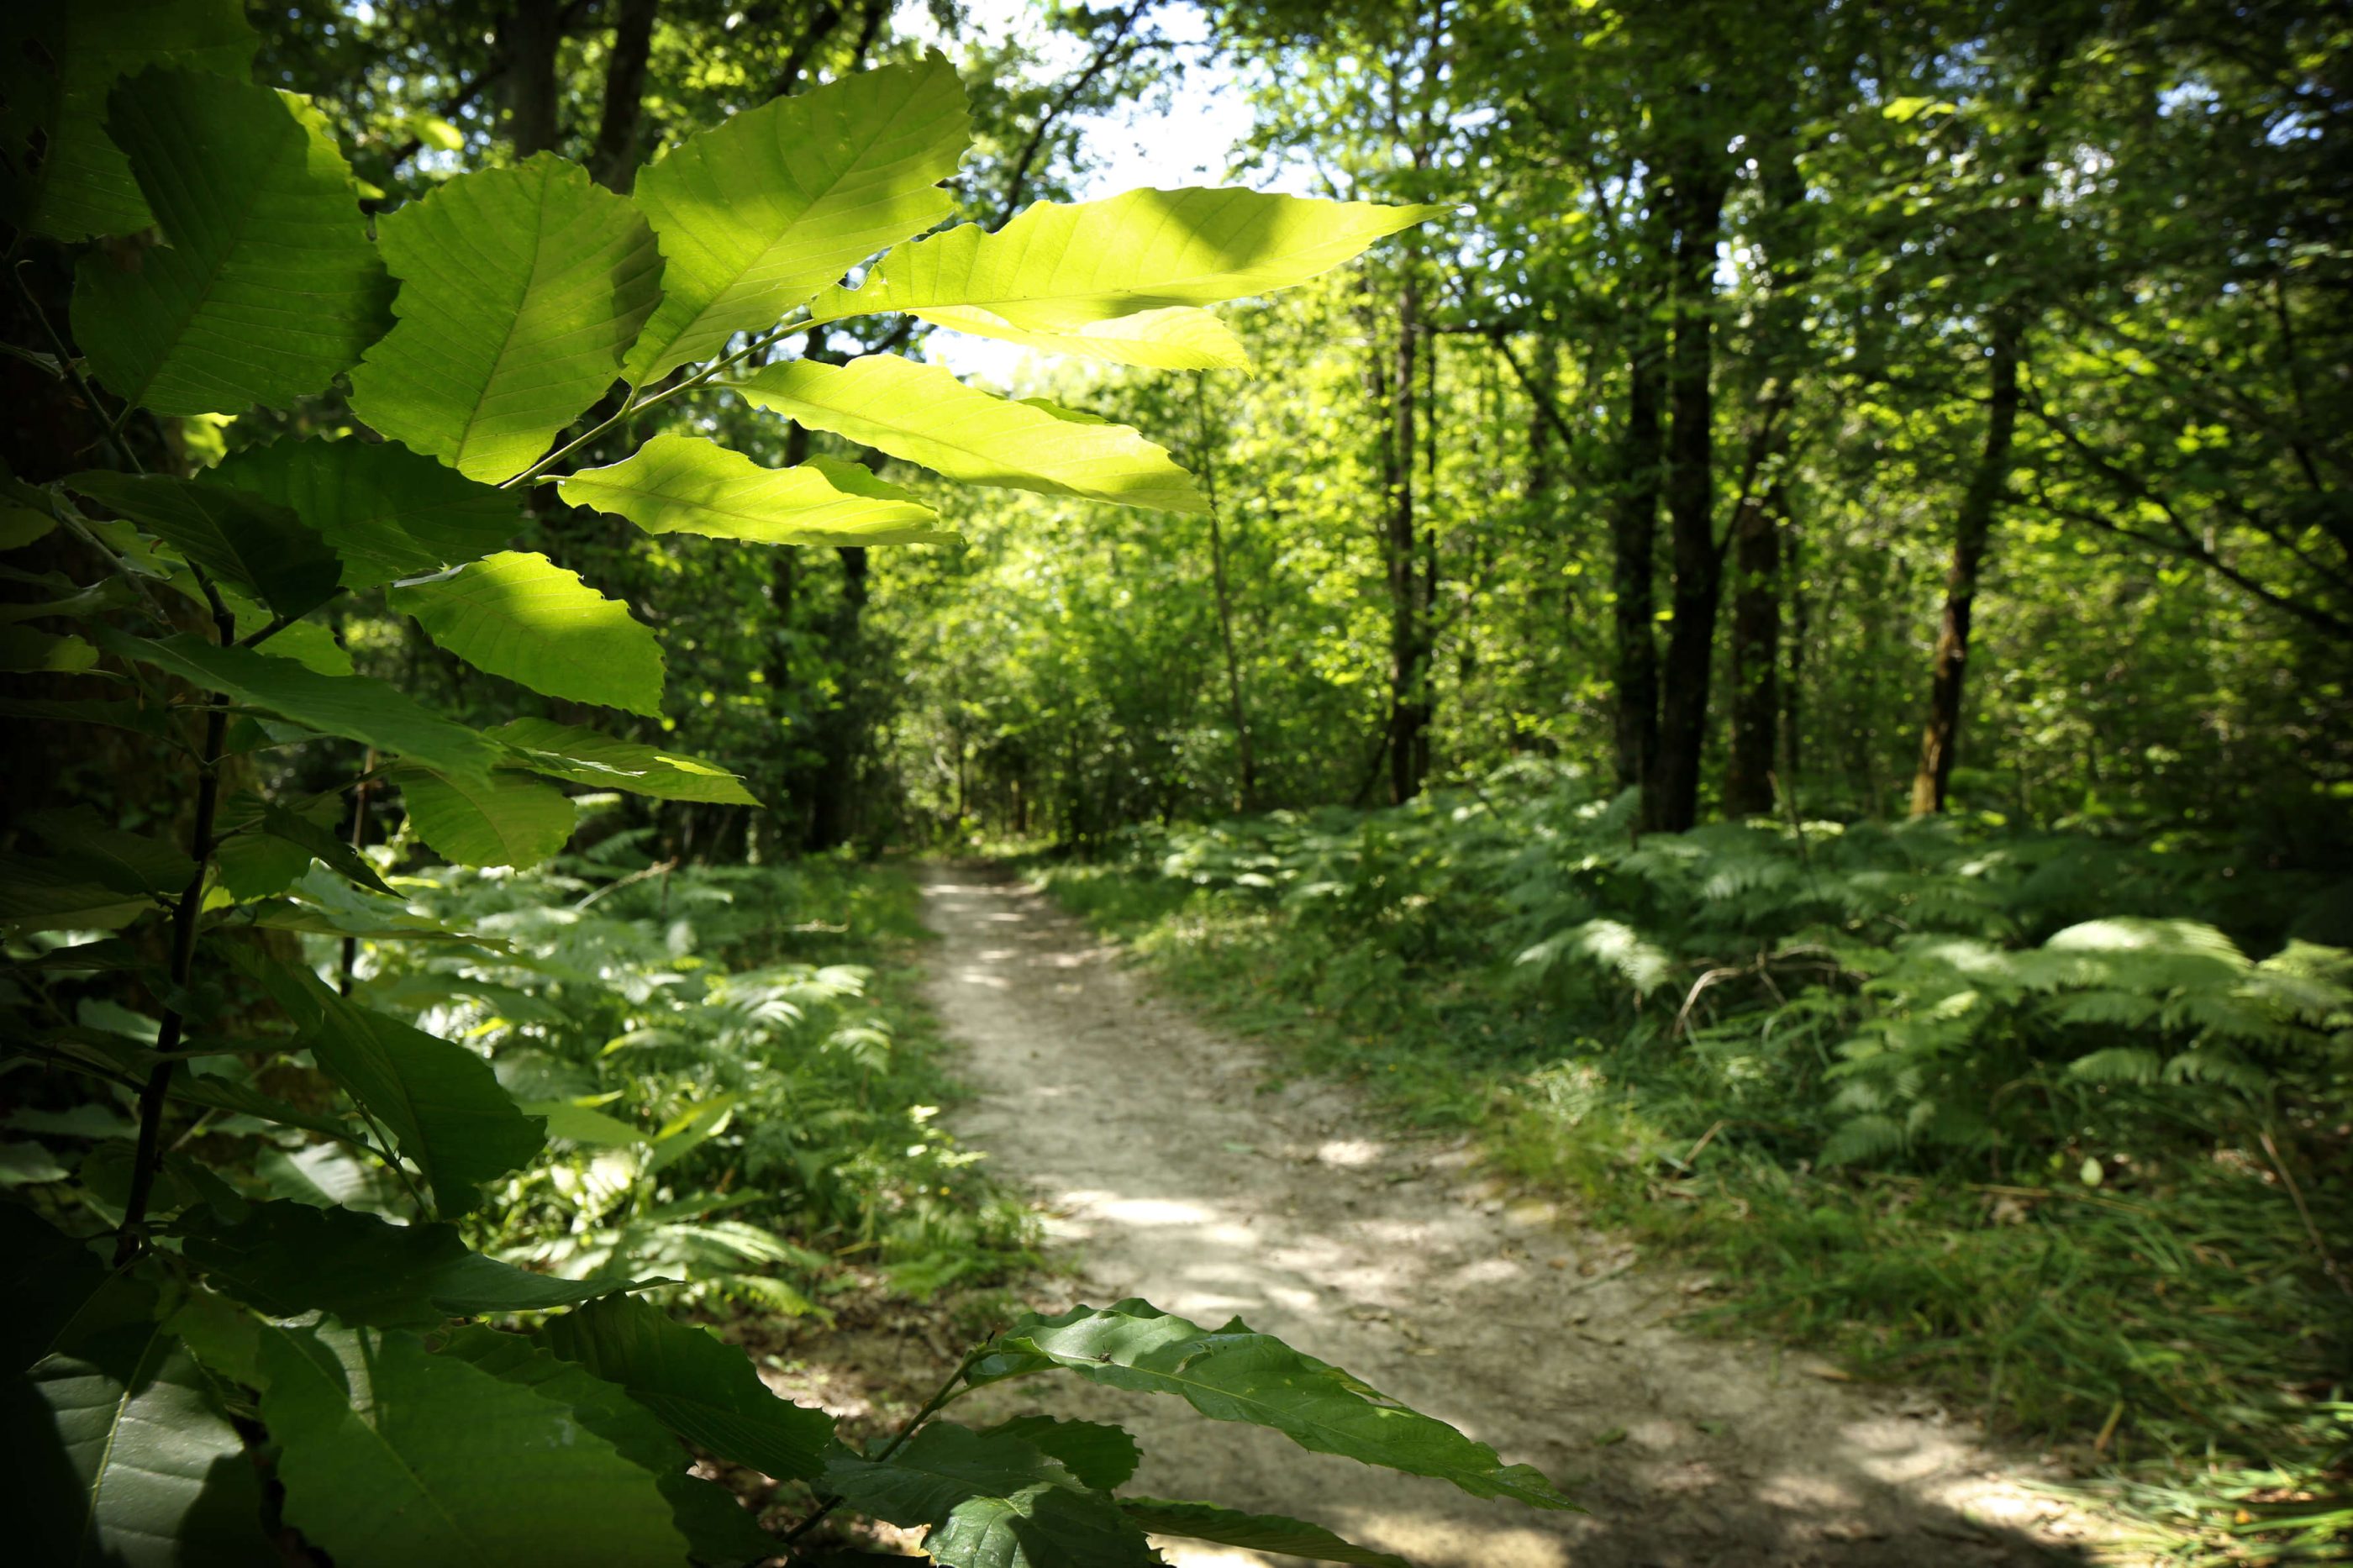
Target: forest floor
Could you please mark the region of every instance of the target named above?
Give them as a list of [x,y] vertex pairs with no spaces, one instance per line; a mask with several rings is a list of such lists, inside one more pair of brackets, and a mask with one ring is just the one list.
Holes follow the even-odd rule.
[[[923,914],[939,934],[925,987],[973,1097],[954,1115],[955,1131],[1002,1182],[1032,1194],[1045,1222],[1053,1270],[1018,1289],[1024,1304],[1047,1310],[1134,1295],[1205,1323],[1238,1315],[1556,1478],[1591,1511],[1546,1515],[1298,1449],[1277,1436],[1087,1385],[1015,1384],[973,1397],[965,1420],[1033,1407],[1127,1424],[1146,1454],[1133,1491],[1297,1514],[1438,1568],[2084,1563],[2110,1535],[2098,1521],[2041,1489],[2052,1478],[2029,1458],[2000,1453],[1927,1394],[1849,1382],[1833,1363],[1800,1353],[1686,1332],[1676,1318],[1709,1295],[1707,1278],[1645,1261],[1627,1241],[1483,1175],[1469,1144],[1399,1135],[1345,1087],[1276,1075],[1262,1051],[1198,1024],[1124,966],[1117,950],[997,868],[965,865],[923,869]],[[1191,1568],[1269,1562],[1250,1552],[1172,1542],[1169,1561]]]

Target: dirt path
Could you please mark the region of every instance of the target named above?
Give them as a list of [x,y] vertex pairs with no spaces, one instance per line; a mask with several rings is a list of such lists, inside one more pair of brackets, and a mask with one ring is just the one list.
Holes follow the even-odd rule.
[[[981,868],[934,867],[924,874],[925,919],[944,937],[926,992],[964,1054],[956,1070],[977,1093],[955,1126],[1001,1177],[1036,1191],[1053,1241],[1077,1255],[1079,1279],[1039,1288],[1041,1310],[1140,1294],[1164,1309],[1212,1324],[1234,1313],[1554,1476],[1592,1512],[1546,1515],[1298,1449],[1271,1433],[1199,1419],[1179,1405],[1072,1384],[1013,1384],[999,1405],[1123,1420],[1147,1456],[1134,1490],[1303,1516],[1438,1568],[1563,1568],[1567,1565],[1997,1564],[2078,1561],[2085,1523],[2026,1488],[1926,1399],[1832,1383],[1807,1358],[1687,1335],[1671,1321],[1693,1279],[1636,1265],[1629,1246],[1490,1192],[1461,1149],[1393,1140],[1343,1088],[1310,1082],[1262,1093],[1260,1053],[1194,1023],[1122,967],[1113,951],[1034,893]],[[1169,1561],[1190,1567],[1297,1561],[1172,1542]]]

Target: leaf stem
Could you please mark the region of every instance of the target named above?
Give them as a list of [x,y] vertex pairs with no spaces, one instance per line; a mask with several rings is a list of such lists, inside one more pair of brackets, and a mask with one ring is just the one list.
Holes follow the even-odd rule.
[[[904,1447],[923,1424],[959,1395],[961,1384],[982,1352],[977,1350],[968,1353],[929,1400],[911,1416],[881,1451],[871,1457],[870,1463],[885,1462]],[[840,1496],[830,1496],[821,1499],[817,1509],[780,1538],[786,1545],[803,1537],[843,1501]]]
[[798,308],[781,323],[746,343],[744,347],[714,362],[687,378],[661,391],[642,396],[634,390],[617,411],[521,473],[501,483],[500,489],[512,489],[531,483],[565,458],[637,414],[705,384],[750,357],[809,325],[802,313],[806,307]]
[[[138,1096],[139,1125],[134,1160],[115,1253],[118,1267],[137,1256],[144,1245],[143,1222],[161,1161],[160,1129],[176,1052],[185,1027],[180,1001],[191,978],[204,891],[215,847],[219,790],[219,764],[225,743],[227,711],[226,697],[208,692],[191,846],[195,871],[174,908],[169,975],[173,993],[160,1021],[156,1049],[164,1058],[151,1070]],[[213,610],[216,633],[224,646],[235,641],[235,621],[207,574],[191,563],[191,569]]]

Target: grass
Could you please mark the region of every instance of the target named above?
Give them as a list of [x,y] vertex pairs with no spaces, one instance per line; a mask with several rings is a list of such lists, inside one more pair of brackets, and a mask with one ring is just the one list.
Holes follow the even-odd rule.
[[[1408,1123],[1472,1131],[1497,1168],[1714,1273],[1727,1292],[1694,1316],[1702,1326],[1771,1333],[1832,1351],[1860,1375],[1926,1384],[2004,1435],[2046,1446],[2142,1530],[2151,1552],[2178,1563],[2342,1561],[2353,1484],[2353,1410],[2342,1394],[2353,1308],[2316,1268],[2313,1238],[2259,1152],[2177,1140],[2111,1157],[2096,1188],[2083,1183],[2072,1146],[2037,1180],[1960,1160],[1906,1171],[1817,1170],[1774,1094],[1727,1089],[1729,1068],[1701,1030],[1680,1050],[1660,1051],[1654,1034],[1596,1038],[1590,1016],[1444,948],[1409,962],[1393,932],[1302,917],[1298,904],[1162,874],[1141,858],[1124,865],[1035,865],[1060,903],[1130,945],[1170,989],[1228,1026],[1269,1039],[1297,1069],[1352,1079]],[[2345,1196],[2340,1173],[2322,1208]]]

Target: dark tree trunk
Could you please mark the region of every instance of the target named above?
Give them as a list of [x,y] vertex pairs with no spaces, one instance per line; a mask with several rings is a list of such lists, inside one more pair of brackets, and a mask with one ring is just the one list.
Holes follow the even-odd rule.
[[1386,497],[1385,553],[1391,609],[1390,698],[1387,743],[1393,803],[1401,804],[1419,794],[1427,754],[1424,734],[1430,721],[1427,620],[1415,515],[1414,478],[1417,421],[1418,368],[1421,329],[1419,286],[1414,257],[1408,255],[1401,280],[1393,367],[1388,378],[1390,422],[1383,454]]
[[517,161],[554,148],[558,140],[558,95],[556,68],[564,16],[556,0],[516,0],[501,23],[501,41],[508,64],[505,79],[508,132]]
[[1662,680],[1659,747],[1644,798],[1646,824],[1654,830],[1684,831],[1694,824],[1706,732],[1715,621],[1721,589],[1722,555],[1714,527],[1713,328],[1715,250],[1726,184],[1721,172],[1701,162],[1714,153],[1704,147],[1673,176],[1668,197],[1673,228],[1673,334],[1665,387],[1670,418],[1665,489],[1673,572],[1672,619]]
[[614,21],[614,37],[607,60],[602,116],[589,163],[592,177],[607,188],[624,195],[630,193],[641,158],[642,100],[659,0],[619,0]]
[[827,658],[835,675],[838,694],[821,720],[818,731],[819,767],[811,793],[807,847],[826,851],[849,842],[857,827],[855,806],[864,719],[863,708],[864,615],[869,596],[867,549],[859,545],[838,548],[843,577],[836,607],[827,627]]
[[1791,512],[1786,486],[1774,492],[1783,535],[1782,565],[1787,588],[1789,620],[1787,670],[1782,681],[1782,725],[1783,786],[1793,803],[1803,771],[1802,688],[1805,657],[1811,631],[1810,605],[1805,592],[1802,574],[1803,533]]
[[1654,623],[1656,535],[1662,477],[1662,388],[1665,335],[1644,311],[1629,367],[1629,392],[1625,430],[1619,447],[1618,491],[1610,513],[1614,609],[1617,769],[1619,788],[1649,787],[1655,762],[1659,737],[1659,670]]
[[1989,412],[1983,447],[1957,513],[1945,601],[1934,658],[1929,710],[1912,790],[1911,811],[1915,817],[1946,810],[1957,748],[1977,585],[1990,534],[2005,493],[2020,398],[2019,374],[2020,320],[2017,311],[2004,307],[1995,320],[1989,363]]
[[1745,498],[1734,519],[1731,544],[1735,579],[1732,623],[1732,719],[1725,801],[1726,814],[1736,817],[1768,814],[1774,809],[1773,773],[1781,697],[1778,689],[1782,576],[1781,542],[1773,492]]

